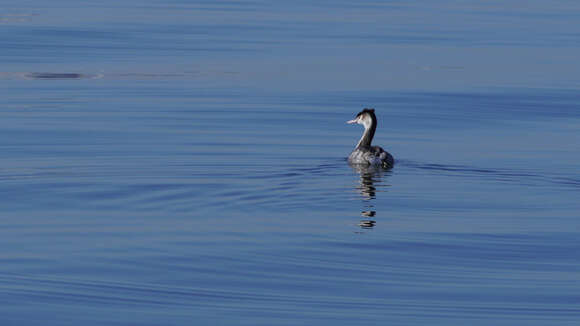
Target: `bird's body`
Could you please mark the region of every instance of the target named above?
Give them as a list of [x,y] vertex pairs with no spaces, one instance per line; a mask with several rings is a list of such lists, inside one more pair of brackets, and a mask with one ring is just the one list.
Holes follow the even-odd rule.
[[390,169],[394,164],[394,160],[391,154],[387,152],[378,146],[373,146],[369,147],[358,147],[349,155],[348,162],[355,164],[367,164],[375,166],[383,166]]
[[348,158],[349,163],[354,164],[359,164],[377,166],[381,166],[385,168],[392,168],[394,164],[394,159],[392,155],[378,146],[372,146],[371,143],[375,133],[377,125],[377,120],[373,109],[369,109],[365,108],[364,110],[358,113],[355,119],[346,122],[352,124],[356,123],[363,125],[365,129],[361,138]]

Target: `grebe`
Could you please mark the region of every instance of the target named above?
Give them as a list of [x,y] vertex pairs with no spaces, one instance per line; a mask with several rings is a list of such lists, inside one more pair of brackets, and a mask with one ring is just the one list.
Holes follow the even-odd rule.
[[365,108],[363,111],[359,112],[353,120],[347,121],[348,124],[353,124],[355,123],[363,125],[365,129],[361,138],[348,158],[348,162],[352,164],[363,164],[375,166],[381,166],[385,168],[392,168],[394,164],[393,156],[378,146],[370,146],[375,133],[377,125],[377,120],[373,109]]

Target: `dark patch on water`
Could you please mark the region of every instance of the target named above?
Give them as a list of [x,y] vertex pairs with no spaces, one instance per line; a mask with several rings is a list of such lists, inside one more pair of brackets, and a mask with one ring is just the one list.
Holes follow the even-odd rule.
[[90,77],[92,76],[79,73],[61,73],[41,72],[32,72],[34,73],[29,73],[25,75],[25,78],[32,79],[48,80],[61,79],[75,79],[92,78]]

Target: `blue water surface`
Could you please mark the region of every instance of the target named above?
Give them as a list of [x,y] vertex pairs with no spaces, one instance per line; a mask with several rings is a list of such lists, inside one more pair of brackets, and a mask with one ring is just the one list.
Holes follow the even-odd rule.
[[[577,325],[580,321],[580,64],[580,5],[570,1],[543,2],[369,1],[101,1],[96,3],[34,0],[0,4],[0,151],[0,321],[2,325],[464,325]],[[391,152],[398,162],[393,170],[352,167],[345,162],[363,129],[344,123],[365,107],[374,107],[380,120],[374,142]]]

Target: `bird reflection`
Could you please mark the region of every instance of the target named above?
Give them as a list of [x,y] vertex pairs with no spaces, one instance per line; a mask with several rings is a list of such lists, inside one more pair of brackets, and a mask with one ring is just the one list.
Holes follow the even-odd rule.
[[376,215],[373,203],[376,198],[377,189],[375,185],[380,184],[385,173],[389,172],[382,167],[372,166],[350,165],[352,169],[360,175],[359,185],[355,189],[361,194],[363,201],[363,208],[361,212],[361,219],[358,225],[364,229],[371,229],[376,225],[376,221],[370,219]]

